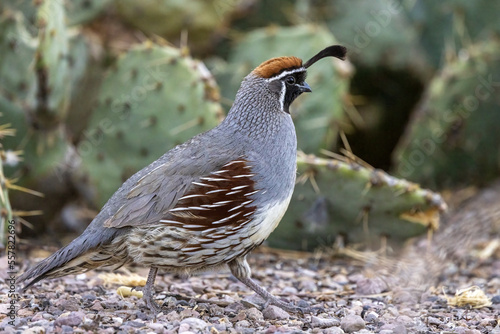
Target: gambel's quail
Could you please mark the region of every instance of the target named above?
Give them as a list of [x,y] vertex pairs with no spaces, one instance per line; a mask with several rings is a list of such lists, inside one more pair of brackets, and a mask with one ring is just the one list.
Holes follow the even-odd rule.
[[264,241],[276,227],[287,209],[294,187],[296,176],[296,133],[289,111],[290,104],[302,93],[312,91],[305,81],[307,68],[318,60],[328,56],[344,59],[346,50],[343,46],[334,45],[324,49],[305,63],[297,57],[279,57],[265,61],[244,78],[238,91],[233,105],[224,121],[216,127],[191,139],[169,151],[157,160],[128,179],[109,200],[83,233],[69,244],[28,270],[20,277],[20,281],[30,280],[24,289],[43,279],[80,273],[102,266],[121,266],[127,263],[135,263],[150,267],[146,285],[143,289],[145,303],[155,313],[160,309],[153,300],[154,282],[158,269],[186,274],[227,265],[235,277],[262,297],[266,302],[291,312],[306,312],[310,311],[279,299],[271,294],[251,279],[251,272],[245,256]]

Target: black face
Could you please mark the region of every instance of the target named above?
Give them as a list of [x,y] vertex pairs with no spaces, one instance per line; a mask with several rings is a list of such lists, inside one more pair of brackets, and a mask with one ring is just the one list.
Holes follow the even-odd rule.
[[306,76],[306,71],[295,72],[293,70],[288,74],[286,74],[286,71],[282,73],[280,78],[270,82],[270,86],[271,90],[275,91],[279,96],[280,102],[283,107],[283,111],[289,113],[289,108],[292,103],[301,93],[306,92],[310,92],[311,90],[307,83],[305,82]]
[[311,91],[309,87],[305,82],[306,76],[306,72],[298,72],[285,76],[282,80],[285,84],[285,89],[286,89],[284,98],[283,107],[284,111],[289,113],[289,108],[292,103],[298,96],[304,92],[309,92]]

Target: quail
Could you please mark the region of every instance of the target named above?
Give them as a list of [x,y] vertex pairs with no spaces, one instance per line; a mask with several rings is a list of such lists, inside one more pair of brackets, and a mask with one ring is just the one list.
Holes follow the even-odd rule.
[[289,110],[291,104],[302,92],[312,92],[305,80],[308,67],[325,57],[345,58],[346,50],[343,46],[333,45],[324,49],[304,63],[297,57],[278,57],[263,62],[244,78],[226,118],[216,127],[191,139],[167,152],[163,156],[128,179],[108,201],[83,233],[69,244],[25,272],[18,281],[28,281],[23,290],[42,279],[81,273],[102,266],[121,266],[130,262],[151,267],[143,292],[145,304],[156,314],[160,309],[153,300],[154,282],[158,270],[187,274],[228,265],[232,274],[264,299],[267,304],[273,304],[289,312],[303,312],[308,310],[275,297],[252,279],[246,255],[264,241],[276,227],[287,209],[293,192],[296,176],[296,157],[297,143],[295,130]]

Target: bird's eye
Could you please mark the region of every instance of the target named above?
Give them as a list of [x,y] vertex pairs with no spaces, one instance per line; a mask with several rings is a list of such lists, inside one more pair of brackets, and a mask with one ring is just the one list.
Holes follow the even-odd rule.
[[285,82],[290,85],[292,85],[296,83],[296,81],[295,77],[290,75],[291,76],[287,76],[285,79]]

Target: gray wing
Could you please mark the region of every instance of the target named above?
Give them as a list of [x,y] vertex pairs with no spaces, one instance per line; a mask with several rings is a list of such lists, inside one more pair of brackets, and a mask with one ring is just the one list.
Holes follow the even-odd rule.
[[193,183],[212,172],[217,170],[226,163],[234,159],[234,155],[222,152],[210,156],[198,149],[192,147],[199,147],[203,145],[190,145],[187,150],[181,146],[169,152],[157,161],[135,175],[125,183],[109,202],[112,208],[103,208],[103,211],[110,213],[103,221],[103,226],[109,228],[117,228],[139,226],[158,222],[174,207],[182,196],[193,188]]

